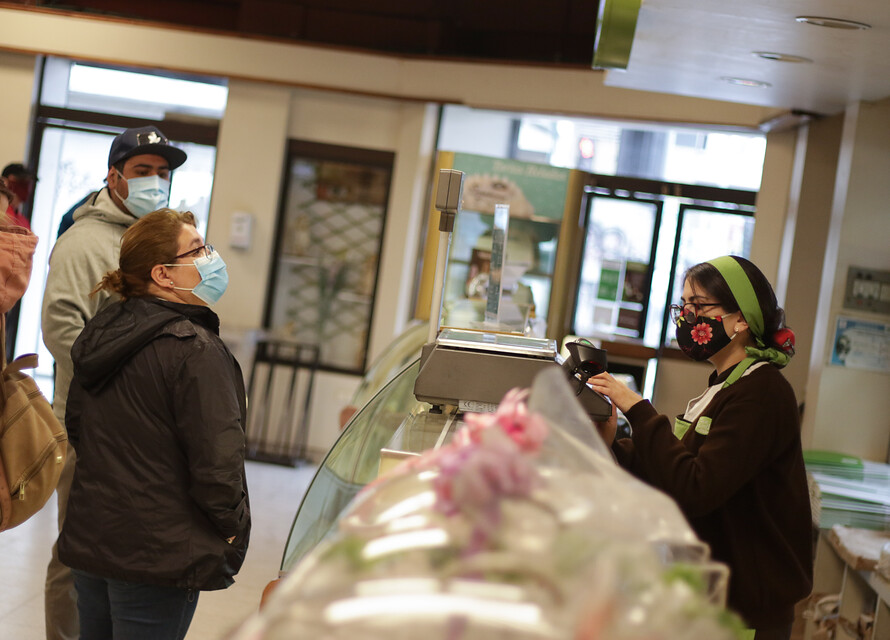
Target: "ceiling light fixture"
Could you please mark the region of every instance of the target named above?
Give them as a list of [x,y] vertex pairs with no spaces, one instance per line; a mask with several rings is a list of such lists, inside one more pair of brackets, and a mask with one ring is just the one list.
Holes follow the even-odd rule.
[[752,53],[761,58],[774,61],[794,63],[812,63],[813,59],[795,55],[764,51],[756,51]]
[[771,84],[767,82],[757,80],[735,77],[724,76],[720,79],[728,83],[740,86],[765,88],[771,86]]
[[863,30],[870,29],[871,25],[865,23],[849,20],[825,17],[809,16],[799,16],[795,18],[796,22],[831,28],[850,30]]

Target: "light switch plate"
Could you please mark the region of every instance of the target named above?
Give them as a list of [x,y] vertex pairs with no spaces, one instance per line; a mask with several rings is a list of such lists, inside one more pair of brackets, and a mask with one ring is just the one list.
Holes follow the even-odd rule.
[[847,309],[865,311],[882,314],[890,314],[890,272],[851,266],[848,270],[847,281],[843,306]]

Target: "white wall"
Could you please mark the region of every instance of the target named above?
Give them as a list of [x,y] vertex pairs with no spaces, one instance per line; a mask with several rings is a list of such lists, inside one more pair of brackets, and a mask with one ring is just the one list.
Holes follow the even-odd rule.
[[777,280],[782,243],[789,203],[789,185],[791,181],[796,142],[796,130],[781,131],[767,135],[767,144],[760,190],[757,197],[757,207],[750,259],[755,263],[774,286]]

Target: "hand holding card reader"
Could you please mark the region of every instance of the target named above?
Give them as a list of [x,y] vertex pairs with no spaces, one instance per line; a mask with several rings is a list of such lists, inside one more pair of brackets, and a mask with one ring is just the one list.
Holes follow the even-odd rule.
[[607,399],[587,386],[587,381],[592,377],[607,370],[607,351],[597,348],[587,340],[580,340],[564,344],[570,356],[564,360],[562,364],[563,370],[573,385],[576,395],[584,408],[593,419],[605,420],[611,415],[611,405]]

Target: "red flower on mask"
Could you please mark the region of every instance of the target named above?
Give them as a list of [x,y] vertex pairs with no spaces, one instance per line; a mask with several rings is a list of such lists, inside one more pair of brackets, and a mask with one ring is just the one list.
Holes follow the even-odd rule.
[[706,344],[710,342],[713,336],[713,331],[710,325],[706,323],[701,323],[692,328],[691,337],[694,342],[700,345]]

